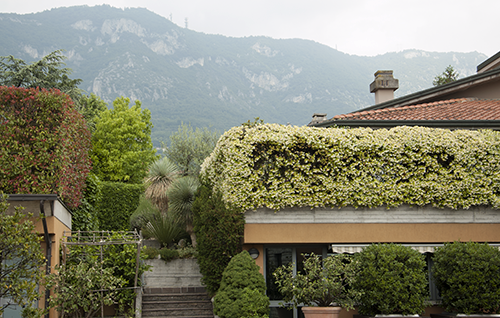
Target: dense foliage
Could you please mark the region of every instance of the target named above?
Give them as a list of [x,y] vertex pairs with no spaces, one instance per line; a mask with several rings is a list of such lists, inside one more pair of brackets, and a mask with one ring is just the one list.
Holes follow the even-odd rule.
[[147,109],[141,109],[141,105],[140,101],[135,101],[135,104],[129,108],[130,98],[119,97],[113,103],[113,109],[106,110],[100,114],[95,123],[95,130],[92,136],[92,157],[93,171],[102,181],[116,181],[134,183],[140,183],[146,175],[148,166],[157,158],[156,151],[153,147],[151,140],[151,112]]
[[101,184],[99,178],[92,173],[89,173],[87,177],[86,186],[84,191],[84,195],[77,209],[73,209],[72,220],[72,231],[95,231],[99,230],[99,220],[96,209],[98,204],[102,198],[101,191]]
[[193,203],[194,229],[197,239],[198,256],[197,259],[201,272],[203,276],[202,281],[207,290],[210,294],[215,294],[219,288],[223,272],[226,267],[233,256],[241,252],[242,248],[241,243],[245,221],[243,215],[231,208],[226,206],[218,193],[212,193],[211,187],[205,184],[200,187]]
[[9,206],[6,200],[8,196],[0,193],[0,273],[0,299],[2,299],[0,306],[0,317],[8,306],[17,304],[30,309],[30,305],[40,297],[38,289],[38,283],[42,279],[43,273],[41,269],[45,262],[40,245],[40,239],[36,233],[34,224],[29,219],[29,215],[23,214],[20,208],[16,208],[14,212],[7,214],[7,210]]
[[222,136],[210,157],[203,162],[201,175],[208,178],[216,191],[222,193],[224,201],[232,204],[242,211],[263,207],[279,210],[285,207],[304,206],[313,207],[326,206],[339,207],[351,205],[356,207],[397,206],[404,204],[415,205],[430,205],[455,209],[479,205],[489,205],[499,208],[500,181],[500,133],[495,131],[446,130],[417,127],[398,127],[388,130],[384,129],[372,130],[368,128],[350,129],[332,128],[328,129],[265,124],[252,127],[235,127]]
[[39,60],[28,64],[24,60],[16,58],[12,55],[8,56],[0,56],[0,86],[9,86],[28,88],[34,88],[57,89],[67,94],[76,101],[81,94],[81,90],[77,86],[83,81],[80,79],[70,79],[69,76],[73,71],[69,68],[64,67],[64,63],[65,57],[62,50],[56,50],[43,57]]
[[500,250],[496,247],[490,246],[486,243],[465,242],[455,242],[453,243],[447,243],[442,247],[437,248],[433,257],[434,262],[433,271],[435,282],[442,298],[442,302],[447,311],[468,314],[496,314],[500,313]]
[[362,315],[373,316],[377,314],[390,314],[409,315],[420,314],[424,312],[426,299],[428,299],[426,265],[424,256],[410,247],[393,244],[373,244],[363,249],[356,257],[355,261],[359,262],[359,268],[353,288],[361,293],[360,304],[358,310]]
[[95,317],[101,308],[102,304],[110,306],[114,304],[117,299],[118,292],[117,288],[122,287],[125,282],[123,279],[113,276],[113,272],[112,268],[101,268],[101,264],[96,260],[92,264],[84,262],[60,266],[56,265],[57,274],[50,275],[47,280],[46,287],[53,290],[49,303],[51,307],[55,307],[58,311],[63,312],[64,317],[79,318],[88,318]]
[[90,149],[90,135],[83,118],[75,109],[69,95],[63,94],[58,90],[30,89],[0,86],[0,144],[0,189],[5,193],[26,193],[30,194],[49,193],[57,193],[69,207],[76,207],[82,198],[86,177],[90,168],[90,161],[88,153]]
[[164,149],[164,155],[176,164],[183,174],[197,176],[200,170],[200,167],[204,159],[209,156],[215,147],[220,135],[217,131],[212,131],[206,127],[202,129],[198,128],[194,129],[189,125],[181,124],[176,132],[171,135],[169,145],[163,145]]
[[[122,243],[130,240],[130,235],[125,232],[108,232],[108,236],[104,238],[106,242],[120,242],[120,244],[105,244],[101,246],[91,245],[74,245],[70,247],[67,257],[66,264],[62,268],[71,279],[70,281],[60,285],[65,287],[73,293],[74,300],[69,296],[62,296],[61,301],[63,303],[67,301],[76,307],[84,305],[93,307],[97,304],[87,304],[90,302],[89,298],[93,299],[98,296],[91,293],[84,297],[80,297],[76,294],[82,288],[89,290],[101,290],[101,288],[96,288],[100,282],[110,285],[113,303],[117,305],[117,316],[123,316],[130,317],[134,315],[134,311],[133,304],[135,300],[136,291],[133,289],[135,280],[137,260],[137,246],[135,243],[127,244]],[[138,286],[140,286],[140,276],[150,267],[139,261],[138,276]],[[95,275],[92,271],[100,272],[102,267],[104,275]],[[85,267],[89,273],[82,273]],[[141,252],[141,259],[146,258]],[[55,278],[56,282],[62,280],[59,278]],[[109,276],[105,278],[101,278],[98,276]],[[117,287],[121,289],[114,292]],[[81,284],[84,280],[87,284]],[[83,268],[81,264],[86,264]],[[71,271],[76,271],[76,273],[71,273]]]
[[441,75],[436,76],[433,82],[433,85],[436,86],[444,85],[455,81],[458,79],[459,73],[455,71],[455,70],[450,64]]
[[138,206],[140,197],[144,192],[144,186],[141,184],[132,184],[117,182],[102,182],[101,191],[102,198],[99,202],[96,209],[96,213],[98,217],[100,230],[129,230],[129,221],[131,216]]
[[341,254],[327,257],[326,259],[322,259],[319,255],[312,254],[306,256],[303,265],[303,270],[294,276],[294,264],[292,263],[286,266],[279,267],[274,273],[279,291],[283,296],[283,300],[288,303],[292,302],[296,308],[300,303],[309,306],[315,305],[320,307],[337,306],[343,307],[352,310],[359,296],[357,291],[351,287],[357,273],[357,263],[352,261],[352,257]]
[[243,251],[233,257],[224,271],[220,287],[214,299],[214,314],[222,318],[255,318],[268,317],[269,313],[269,299],[265,294],[265,280],[258,267],[247,251]]

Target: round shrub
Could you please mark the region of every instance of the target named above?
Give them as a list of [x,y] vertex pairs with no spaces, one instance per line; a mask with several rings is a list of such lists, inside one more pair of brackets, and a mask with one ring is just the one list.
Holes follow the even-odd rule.
[[436,249],[433,259],[434,260],[433,273],[436,285],[440,292],[442,298],[442,302],[448,311],[466,314],[491,314],[500,313],[500,252],[498,248],[483,244],[471,242],[455,242],[453,243],[447,243],[442,247]]
[[174,250],[166,248],[162,248],[161,250],[160,248],[160,257],[165,261],[169,261],[171,260],[179,257],[179,252],[176,250]]
[[214,314],[222,318],[255,318],[268,317],[269,311],[269,300],[265,293],[265,281],[263,275],[259,272],[259,268],[251,257],[247,251],[243,251],[232,258],[225,270],[224,270],[221,284],[219,290],[214,299]]
[[362,315],[371,316],[378,314],[393,314],[410,315],[423,313],[427,296],[427,286],[426,263],[423,255],[409,247],[395,244],[373,244],[363,249],[356,257],[359,262],[360,270],[354,286],[361,294],[359,311]]
[[160,253],[158,249],[150,246],[144,246],[142,249],[142,253],[145,259],[156,259],[157,257]]

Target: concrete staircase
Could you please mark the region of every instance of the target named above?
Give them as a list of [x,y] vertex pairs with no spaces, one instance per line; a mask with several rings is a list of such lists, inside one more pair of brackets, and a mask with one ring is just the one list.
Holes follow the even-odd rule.
[[172,317],[195,318],[214,318],[213,309],[211,301],[209,297],[201,283],[201,275],[195,259],[180,259],[167,262],[159,260],[149,260],[145,263],[153,266],[151,271],[145,273],[143,279],[142,307],[141,314],[142,318],[165,318]]

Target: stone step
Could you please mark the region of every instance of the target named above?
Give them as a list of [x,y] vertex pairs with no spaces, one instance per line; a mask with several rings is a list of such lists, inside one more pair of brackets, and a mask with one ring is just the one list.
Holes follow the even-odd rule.
[[213,317],[213,313],[212,308],[207,309],[201,308],[194,308],[186,307],[188,308],[180,307],[182,308],[162,309],[142,309],[142,317],[185,317],[200,316],[204,316]]
[[143,295],[143,300],[142,298],[143,303],[154,302],[169,302],[192,301],[210,301],[210,297],[205,293],[187,293],[183,294],[151,294],[147,295],[147,294]]
[[189,307],[187,308],[206,309],[212,309],[212,304],[210,300],[206,300],[202,301],[198,300],[184,300],[180,301],[149,301],[143,302],[143,310],[158,310],[165,309],[184,308]]

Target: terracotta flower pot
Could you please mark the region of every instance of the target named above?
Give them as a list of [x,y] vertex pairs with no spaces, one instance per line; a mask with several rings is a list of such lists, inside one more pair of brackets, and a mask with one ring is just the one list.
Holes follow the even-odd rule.
[[304,314],[305,318],[338,318],[341,310],[341,307],[302,307],[302,311]]

